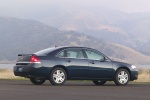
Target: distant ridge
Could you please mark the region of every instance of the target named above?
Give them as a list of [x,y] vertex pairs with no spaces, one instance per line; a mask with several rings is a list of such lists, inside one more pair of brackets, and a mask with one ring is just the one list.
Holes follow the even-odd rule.
[[16,56],[21,53],[26,54],[34,53],[34,52],[50,47],[57,45],[58,46],[80,46],[91,47],[97,49],[101,51],[108,56],[113,58],[120,59],[127,62],[139,64],[145,64],[150,63],[149,61],[149,57],[145,56],[138,52],[134,50],[124,46],[117,44],[112,43],[108,43],[99,38],[83,34],[73,31],[62,31],[37,21],[13,18],[5,17],[0,17],[0,47],[1,45],[0,54],[0,61],[5,60],[3,61],[10,60],[14,60],[18,57]]
[[46,17],[41,18],[40,21],[52,26],[56,27],[61,30],[66,30],[71,31],[69,30],[75,31],[96,37],[104,40],[108,42],[121,44],[127,46],[136,50],[146,55],[150,55],[150,27],[149,29],[150,23],[150,13],[127,13],[114,10],[112,10],[100,7],[92,7],[90,8],[86,7],[85,9],[81,8],[77,8],[76,10],[73,10],[61,7],[57,7],[59,8],[54,10],[58,13],[45,13]]

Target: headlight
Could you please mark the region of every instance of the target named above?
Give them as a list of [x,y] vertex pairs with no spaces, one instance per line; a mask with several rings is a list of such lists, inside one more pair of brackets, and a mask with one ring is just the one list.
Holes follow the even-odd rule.
[[136,66],[134,65],[131,66],[132,69],[136,69]]

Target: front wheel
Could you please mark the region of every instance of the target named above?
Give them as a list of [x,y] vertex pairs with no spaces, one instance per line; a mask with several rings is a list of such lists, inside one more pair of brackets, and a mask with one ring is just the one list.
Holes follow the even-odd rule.
[[62,68],[55,68],[51,73],[50,77],[50,81],[52,85],[63,85],[65,82],[67,78],[67,76],[66,71]]
[[128,71],[125,69],[119,69],[116,73],[114,82],[115,82],[116,85],[127,85],[130,79],[130,75]]
[[107,81],[101,80],[93,80],[93,83],[96,85],[104,85],[106,82]]
[[31,79],[30,77],[30,80],[33,84],[38,85],[42,85],[46,80],[43,78],[32,77]]

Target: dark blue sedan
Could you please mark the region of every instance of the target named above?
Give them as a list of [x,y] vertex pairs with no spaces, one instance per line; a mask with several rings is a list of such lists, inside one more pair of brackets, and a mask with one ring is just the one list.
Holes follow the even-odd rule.
[[129,64],[121,62],[117,62],[112,60],[100,52],[94,49],[85,47],[54,47],[46,49],[40,51],[33,54],[19,54],[18,56],[18,60],[15,66],[14,67],[14,75],[29,78],[32,83],[36,85],[40,85],[44,83],[48,79],[52,85],[60,85],[64,84],[66,80],[92,80],[94,84],[98,85],[102,85],[106,83],[106,81],[114,81],[116,85],[127,85],[129,81],[137,80],[138,76],[138,71],[136,67],[136,66]]

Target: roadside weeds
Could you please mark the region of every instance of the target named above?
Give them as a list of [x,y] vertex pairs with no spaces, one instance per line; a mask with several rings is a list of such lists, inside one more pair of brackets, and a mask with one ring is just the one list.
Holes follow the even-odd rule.
[[[0,69],[0,79],[10,79],[23,80],[28,80],[26,78],[20,77],[15,76],[12,70],[8,69]],[[143,82],[150,82],[150,69],[139,69],[139,73],[138,80],[132,81],[135,82],[140,82],[138,83]]]

